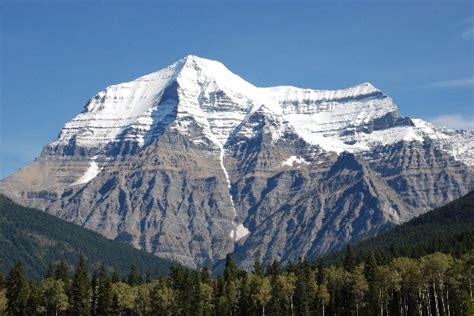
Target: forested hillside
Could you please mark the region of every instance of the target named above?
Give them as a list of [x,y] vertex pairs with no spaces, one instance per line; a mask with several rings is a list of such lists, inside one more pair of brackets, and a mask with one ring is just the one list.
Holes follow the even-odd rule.
[[[358,257],[365,258],[372,252],[380,262],[388,262],[393,258],[403,256],[417,258],[424,255],[436,252],[442,252],[457,256],[470,250],[474,249],[474,191],[463,197],[445,205],[445,206],[432,210],[401,225],[397,226],[378,236],[361,242],[353,246],[354,251]],[[339,251],[325,257],[323,260],[329,262],[342,262],[344,255],[344,251]]]
[[312,263],[306,259],[283,267],[276,261],[264,268],[257,260],[251,273],[240,269],[230,257],[226,259],[222,275],[212,278],[206,268],[199,271],[172,266],[169,276],[153,279],[147,278],[133,267],[128,274],[110,274],[105,267],[92,267],[82,259],[71,273],[64,264],[51,266],[40,282],[33,282],[26,277],[22,263],[18,262],[5,278],[0,276],[0,313],[7,311],[13,314],[42,315],[202,315],[322,315],[452,315],[469,316],[474,315],[473,283],[474,279],[474,255],[473,244],[455,236],[472,233],[472,208],[473,194],[465,197],[392,230],[374,240],[374,247],[369,251],[370,240],[364,242],[355,253],[349,245],[341,256],[341,260],[330,264],[320,261]]
[[125,275],[131,264],[135,262],[140,271],[155,276],[168,273],[171,263],[140,250],[135,249],[127,244],[121,242],[108,240],[96,233],[52,216],[38,210],[25,208],[0,195],[0,271],[8,272],[18,260],[22,261],[28,276],[34,279],[38,279],[46,273],[48,262],[57,263],[62,259],[70,267],[76,265],[81,255],[85,257],[91,266],[96,268],[102,263],[109,269]]

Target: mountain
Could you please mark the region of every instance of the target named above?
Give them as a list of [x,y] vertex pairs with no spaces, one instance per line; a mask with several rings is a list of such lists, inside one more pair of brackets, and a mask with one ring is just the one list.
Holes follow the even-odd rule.
[[128,272],[131,264],[135,263],[142,273],[148,273],[153,276],[167,275],[172,263],[120,242],[107,240],[99,234],[62,220],[41,211],[22,207],[4,196],[0,195],[0,271],[8,272],[19,259],[23,262],[28,275],[35,279],[43,278],[46,273],[48,262],[57,263],[62,259],[71,267],[77,264],[81,255],[85,257],[89,265],[94,268],[98,268],[102,262],[110,269],[124,276]]
[[110,86],[90,99],[82,112],[64,126],[57,140],[45,146],[40,156],[33,162],[0,182],[0,191],[22,205],[38,208],[66,220],[98,232],[110,239],[125,241],[160,257],[175,260],[189,267],[210,266],[230,253],[245,267],[250,267],[256,258],[266,263],[276,259],[283,263],[305,256],[319,256],[348,242],[369,237],[461,196],[473,189],[474,131],[456,131],[436,127],[422,120],[401,116],[391,98],[370,84],[366,83],[342,90],[312,90],[287,86],[264,88],[254,86],[230,71],[221,63],[189,55],[168,67],[130,82]]
[[[374,253],[382,261],[386,261],[396,257],[405,256],[418,258],[419,257],[436,252],[448,253],[455,256],[459,256],[474,249],[474,190],[466,195],[443,206],[416,217],[405,223],[398,225],[375,237],[363,241],[353,246],[353,250],[361,258],[367,258],[370,252]],[[344,257],[344,251],[338,251],[325,257],[325,261],[341,261]]]

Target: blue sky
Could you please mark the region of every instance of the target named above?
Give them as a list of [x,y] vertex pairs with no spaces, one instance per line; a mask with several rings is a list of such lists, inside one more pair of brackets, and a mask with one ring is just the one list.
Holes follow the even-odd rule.
[[33,160],[40,153],[42,146],[56,138],[64,123],[80,112],[89,98],[108,85],[129,80],[161,68],[189,54],[219,60],[234,72],[258,86],[287,85],[323,89],[338,89],[364,82],[370,82],[394,98],[402,114],[453,126],[474,128],[474,2],[470,1],[290,1],[238,1],[183,1],[171,2],[149,1],[13,1],[3,0],[0,5],[0,179]]

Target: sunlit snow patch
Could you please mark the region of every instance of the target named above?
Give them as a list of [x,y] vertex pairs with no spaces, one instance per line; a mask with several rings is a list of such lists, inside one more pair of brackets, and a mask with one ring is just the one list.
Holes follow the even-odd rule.
[[97,175],[100,171],[101,170],[95,161],[92,161],[92,162],[86,172],[77,180],[73,183],[70,185],[76,185],[83,184],[87,183],[97,176]]
[[241,239],[249,234],[249,230],[242,224],[239,224],[235,229],[231,230],[230,235],[230,237],[237,241]]
[[282,162],[282,166],[289,166],[291,167],[295,162],[299,164],[305,163],[303,164],[308,164],[310,163],[300,157],[294,156],[290,156],[288,159]]

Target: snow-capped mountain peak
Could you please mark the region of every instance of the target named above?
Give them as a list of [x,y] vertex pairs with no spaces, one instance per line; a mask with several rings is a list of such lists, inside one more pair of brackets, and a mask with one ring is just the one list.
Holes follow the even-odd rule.
[[257,87],[232,72],[220,62],[189,55],[167,67],[129,82],[109,86],[90,99],[83,112],[65,125],[57,141],[53,142],[49,147],[65,146],[73,141],[75,145],[89,149],[88,155],[102,155],[100,149],[113,142],[131,141],[139,147],[144,146],[151,142],[160,130],[173,122],[180,122],[177,126],[184,134],[189,134],[188,127],[195,123],[203,128],[208,139],[223,146],[235,129],[258,109],[264,109],[291,125],[304,140],[327,151],[340,152],[362,152],[379,145],[385,145],[401,141],[423,141],[426,137],[443,143],[443,148],[450,147],[450,151],[457,153],[456,157],[472,164],[465,149],[473,146],[464,144],[462,149],[445,144],[453,137],[438,129],[434,133],[424,121],[415,122],[400,116],[393,100],[370,83],[363,83],[346,89],[331,90],[304,89],[291,86]]
[[376,233],[391,223],[399,223],[473,190],[474,132],[441,129],[424,121],[401,116],[391,98],[368,82],[339,90],[306,89],[289,86],[257,87],[231,72],[222,63],[190,55],[165,68],[131,81],[110,86],[90,99],[83,112],[65,125],[58,139],[45,147],[40,157],[16,173],[0,182],[0,191],[25,205],[40,208],[52,214],[94,230],[112,239],[127,240],[135,246],[192,267],[212,265],[230,253],[244,260],[241,264],[249,268],[257,257],[266,263],[276,260],[285,262],[306,256],[317,256],[351,241]]

